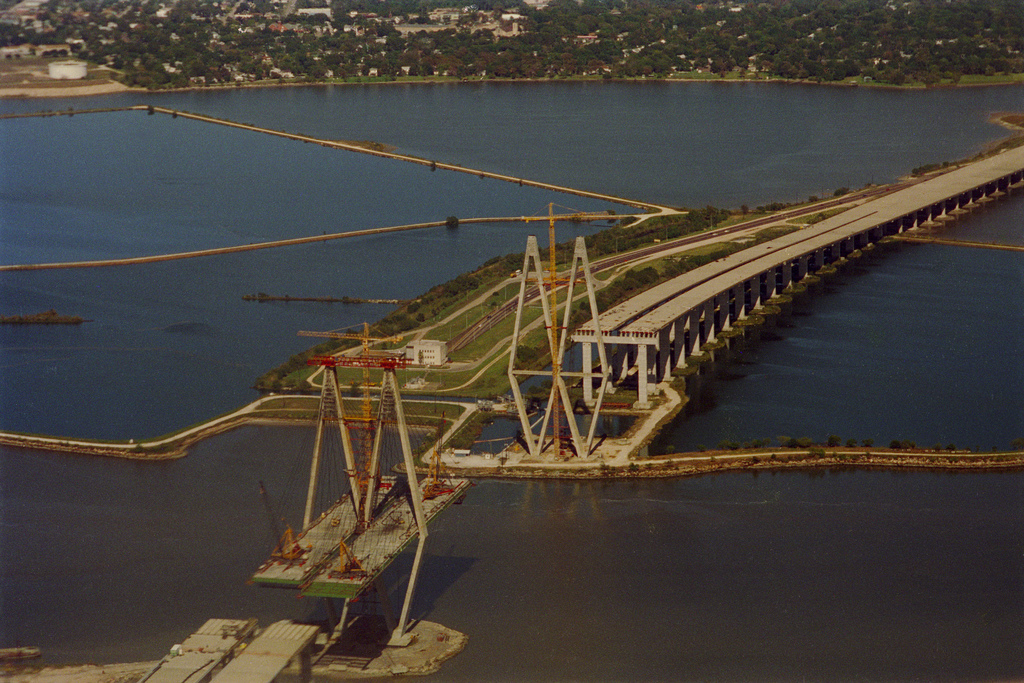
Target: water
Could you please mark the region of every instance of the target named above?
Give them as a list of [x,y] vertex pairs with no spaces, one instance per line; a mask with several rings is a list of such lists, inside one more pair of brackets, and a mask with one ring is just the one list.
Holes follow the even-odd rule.
[[[228,411],[256,397],[250,388],[257,376],[310,345],[295,332],[338,328],[381,319],[392,306],[301,303],[249,304],[241,296],[261,292],[279,295],[410,299],[496,256],[523,250],[526,235],[546,230],[544,223],[496,223],[434,229],[136,266],[4,273],[0,278],[0,315],[23,314],[52,309],[93,321],[77,327],[0,327],[0,429],[120,440],[156,436]],[[425,169],[195,122],[127,112],[103,115],[3,121],[11,162],[0,175],[0,263],[33,263],[157,254],[426,221],[462,216],[546,214],[548,201],[557,200],[584,211],[624,207],[458,174],[434,174]],[[560,224],[555,233],[562,242],[605,226]],[[53,154],[38,155],[40,139],[48,139]]]
[[251,428],[213,438],[196,446],[186,459],[159,464],[4,450],[0,462],[0,489],[3,505],[0,639],[6,644],[17,642],[43,644],[48,662],[83,661],[136,661],[156,658],[212,616],[247,618],[258,614],[265,624],[280,618],[304,618],[310,607],[287,592],[257,591],[244,582],[274,548],[270,526],[257,490],[260,479],[271,483],[276,496],[308,466],[309,456],[294,447],[312,439],[309,430]]
[[681,480],[615,483],[482,483],[461,507],[438,522],[432,560],[445,571],[424,581],[431,618],[471,634],[468,649],[444,666],[436,680],[708,680],[731,681],[770,680],[983,680],[1018,677],[1022,669],[1020,626],[1024,611],[1020,586],[1024,549],[1016,523],[1024,513],[1021,475],[945,474],[833,471],[825,473],[735,474]]
[[[836,472],[720,475],[673,481],[562,484],[484,482],[431,529],[431,551],[413,612],[471,634],[470,645],[436,680],[985,680],[1021,678],[1023,474]],[[0,101],[4,111],[153,102],[331,138],[383,140],[425,157],[679,204],[753,205],[890,179],[915,165],[968,155],[1005,132],[984,122],[988,112],[1020,108],[1020,88],[917,92],[714,84],[489,84],[460,87],[341,88],[119,96],[57,102]],[[96,321],[74,329],[0,328],[0,426],[28,431],[127,438],[160,433],[241,404],[255,375],[306,345],[294,330],[334,328],[380,317],[388,307],[243,304],[240,295],[255,292],[407,297],[521,245],[536,226],[465,226],[140,267],[0,274],[0,303],[23,313],[52,307]],[[287,489],[302,481],[309,445],[308,429],[245,428],[202,442],[183,460],[155,465],[0,449],[0,642],[41,643],[50,662],[130,660],[156,658],[209,617],[305,617],[313,607],[290,596],[244,585],[271,543],[257,480]],[[315,233],[326,220],[351,230],[452,214],[542,213],[551,194],[537,195],[476,179],[427,171],[155,116],[119,115],[0,123],[0,262],[133,254]],[[728,380],[711,383],[716,409],[692,417],[671,437],[712,445],[724,436],[824,435],[988,446],[1020,435],[1020,262],[1015,253],[908,244],[827,283],[829,294],[801,299],[775,339],[743,349],[750,363],[725,367]],[[1018,199],[993,205],[953,228],[1004,240],[1022,225]]]
[[[432,525],[430,548],[413,613],[471,634],[469,645],[434,680],[981,680],[1020,677],[1024,642],[1019,636],[1024,604],[1019,582],[1024,570],[1024,479],[1021,474],[963,474],[832,471],[815,473],[731,474],[680,480],[611,483],[481,482],[466,500]],[[50,662],[135,660],[155,657],[210,617],[308,618],[314,606],[287,593],[247,586],[244,578],[262,561],[271,544],[265,512],[257,494],[258,480],[274,481],[274,498],[301,485],[309,454],[294,447],[312,441],[308,429],[246,428],[205,441],[185,460],[156,465],[3,451],[3,639],[43,644]]]
[[919,165],[961,158],[1006,135],[1005,129],[986,123],[990,113],[1020,109],[1022,87],[981,88],[916,91],[747,83],[481,83],[311,87],[153,94],[123,94],[76,100],[0,101],[0,111],[64,110],[71,106],[120,106],[150,103],[331,139],[372,140],[396,145],[401,152],[547,182],[687,206],[754,206],[773,201],[797,201],[846,187],[891,181]]

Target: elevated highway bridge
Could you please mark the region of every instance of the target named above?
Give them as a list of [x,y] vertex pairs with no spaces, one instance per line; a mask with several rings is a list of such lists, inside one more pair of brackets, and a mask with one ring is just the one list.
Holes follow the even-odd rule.
[[[638,379],[638,403],[647,406],[656,385],[707,343],[801,278],[863,247],[944,216],[957,215],[993,197],[1024,186],[1024,147],[1016,148],[948,172],[902,190],[865,203],[812,226],[718,260],[667,281],[599,315],[598,321],[605,345],[612,347],[609,356],[613,381],[620,380],[635,369]],[[577,329],[571,340],[582,345],[584,367],[590,367],[597,336],[593,320]],[[593,400],[593,387],[584,385],[584,400]]]

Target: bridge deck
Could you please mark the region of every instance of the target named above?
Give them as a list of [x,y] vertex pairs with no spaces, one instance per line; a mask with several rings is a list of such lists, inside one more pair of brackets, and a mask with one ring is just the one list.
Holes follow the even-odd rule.
[[[369,586],[407,545],[420,534],[412,511],[405,496],[397,496],[388,502],[366,529],[357,534],[354,508],[347,496],[330,508],[295,540],[304,551],[302,556],[293,560],[271,558],[252,575],[252,581],[262,585],[298,589],[303,596],[322,597],[354,598]],[[462,497],[471,484],[468,480],[457,479],[449,482],[449,490],[424,502],[424,513],[428,523],[442,511]],[[363,571],[337,572],[340,544],[343,540]],[[393,483],[395,478],[387,478],[387,483]]]
[[[603,313],[599,318],[602,331],[611,337],[606,341],[614,343],[616,333],[626,335],[652,335],[688,311],[733,285],[755,277],[782,262],[798,257],[951,198],[1020,170],[1024,167],[1024,146],[962,167],[887,196],[870,201],[812,226],[750,249],[733,254],[659,285]],[[577,334],[586,338],[593,330],[585,324]]]
[[[377,516],[373,523],[353,540],[349,548],[362,567],[361,571],[340,572],[329,566],[325,566],[301,587],[301,595],[316,597],[355,598],[364,591],[420,533],[412,511],[408,506],[397,505]],[[442,511],[461,498],[472,484],[467,480],[459,479],[450,481],[449,490],[423,502],[425,519],[428,524]]]
[[252,578],[255,583],[288,587],[297,587],[305,581],[320,567],[333,556],[337,554],[342,539],[347,539],[354,533],[356,526],[355,512],[351,500],[346,497],[332,506],[311,524],[309,528],[296,539],[296,543],[305,550],[302,556],[294,560],[271,558],[260,567]]

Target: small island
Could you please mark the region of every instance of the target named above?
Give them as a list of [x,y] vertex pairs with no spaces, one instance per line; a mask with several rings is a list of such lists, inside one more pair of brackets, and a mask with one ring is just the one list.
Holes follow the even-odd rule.
[[62,324],[77,325],[87,321],[80,316],[74,315],[62,315],[57,313],[54,308],[46,311],[34,314],[26,315],[0,316],[0,324],[18,324],[23,325],[28,324],[32,325],[47,324]]

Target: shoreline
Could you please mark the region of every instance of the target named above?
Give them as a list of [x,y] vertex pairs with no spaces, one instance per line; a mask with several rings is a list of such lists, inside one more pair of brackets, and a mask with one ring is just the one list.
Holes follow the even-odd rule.
[[129,92],[145,93],[150,91],[137,88],[132,88],[116,81],[109,80],[104,82],[88,85],[68,85],[52,86],[47,82],[35,87],[31,85],[22,85],[0,88],[0,99],[48,99],[96,96]]
[[[621,464],[611,465],[603,459],[556,462],[522,462],[512,465],[488,467],[447,467],[452,474],[476,479],[613,480],[647,478],[682,478],[731,471],[774,471],[798,469],[903,469],[959,471],[968,470],[1016,470],[1024,468],[1024,450],[969,451],[914,448],[906,449],[814,445],[804,448],[761,448],[680,452],[644,458],[615,458]],[[177,436],[160,437],[148,443],[89,441],[0,432],[0,445],[20,449],[155,462],[185,457],[190,447],[203,440],[242,427],[258,425],[301,426],[316,422],[308,417],[264,416],[253,413],[260,400],[228,415],[197,426]],[[652,435],[661,424],[640,425],[644,437]],[[659,424],[671,416],[650,414]]]
[[184,87],[180,88],[152,89],[131,87],[112,80],[93,85],[63,85],[55,88],[47,82],[35,87],[27,85],[0,88],[0,99],[46,99],[84,97],[120,93],[155,94],[234,90],[253,88],[269,88],[386,85],[516,83],[735,83],[784,84],[850,88],[867,88],[897,90],[925,90],[1017,86],[1024,86],[1024,80],[1011,75],[1005,81],[972,83],[951,83],[932,86],[918,85],[897,85],[874,82],[867,83],[851,82],[823,82],[804,79],[769,78],[703,78],[681,77],[643,78],[615,78],[607,79],[592,77],[562,78],[474,78],[424,77],[371,80],[347,81],[273,81]]

